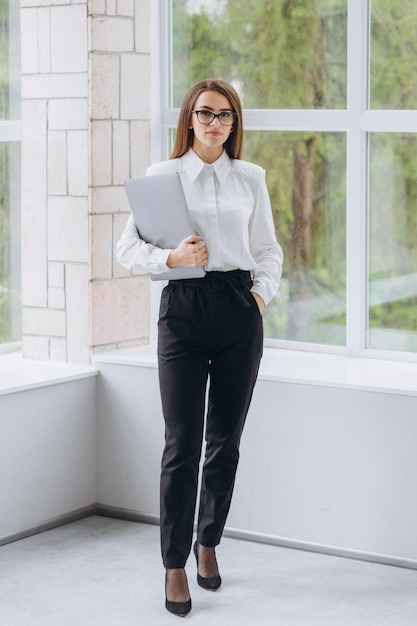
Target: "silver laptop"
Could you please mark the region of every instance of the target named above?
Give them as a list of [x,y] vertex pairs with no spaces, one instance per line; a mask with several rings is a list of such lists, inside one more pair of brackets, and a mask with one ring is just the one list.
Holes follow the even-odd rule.
[[[134,220],[141,239],[158,247],[175,249],[182,240],[195,232],[191,219],[180,178],[178,173],[172,173],[136,178],[125,181],[125,186]],[[162,273],[156,274],[150,273],[151,280],[160,280],[202,277],[206,274],[204,268],[193,268],[177,267]]]

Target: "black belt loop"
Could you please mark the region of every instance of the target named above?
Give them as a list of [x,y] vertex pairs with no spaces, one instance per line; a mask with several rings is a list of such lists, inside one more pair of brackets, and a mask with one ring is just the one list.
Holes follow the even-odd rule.
[[241,270],[226,271],[228,272],[214,271],[207,272],[203,278],[185,279],[169,280],[170,285],[181,285],[185,287],[200,288],[208,289],[214,292],[226,289],[230,289],[238,298],[241,303],[246,307],[250,307],[250,304],[238,288],[245,286],[250,287],[252,283],[251,275],[249,271]]

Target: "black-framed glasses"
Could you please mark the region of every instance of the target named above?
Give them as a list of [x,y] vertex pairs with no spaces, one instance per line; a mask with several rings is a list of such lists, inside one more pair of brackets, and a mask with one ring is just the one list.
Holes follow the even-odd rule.
[[210,125],[217,117],[221,125],[226,126],[232,126],[237,116],[236,112],[228,111],[223,111],[217,114],[208,110],[192,110],[192,113],[196,114],[198,122],[205,125]]

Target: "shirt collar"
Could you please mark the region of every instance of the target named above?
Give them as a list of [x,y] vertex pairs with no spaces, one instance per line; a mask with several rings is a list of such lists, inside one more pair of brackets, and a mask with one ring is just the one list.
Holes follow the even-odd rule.
[[[191,149],[182,157],[185,168],[192,182],[195,180],[207,164]],[[212,165],[212,166],[220,184],[225,182],[231,167],[231,160],[224,149],[221,155]]]

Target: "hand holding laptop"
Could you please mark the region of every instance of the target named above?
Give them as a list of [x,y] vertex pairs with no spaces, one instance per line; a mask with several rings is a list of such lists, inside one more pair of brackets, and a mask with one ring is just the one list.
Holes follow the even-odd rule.
[[199,235],[191,235],[190,236],[182,240],[176,249],[173,250],[168,257],[167,262],[168,267],[173,268],[180,266],[183,267],[192,267],[190,268],[202,267],[207,263],[208,257],[208,251],[205,243]]
[[137,178],[125,181],[125,186],[134,219],[140,238],[146,242],[163,249],[171,249],[174,255],[171,259],[172,269],[158,273],[150,273],[151,280],[163,280],[193,278],[202,278],[205,274],[204,265],[207,260],[207,251],[204,243],[198,235],[192,234],[194,229],[178,172]]

